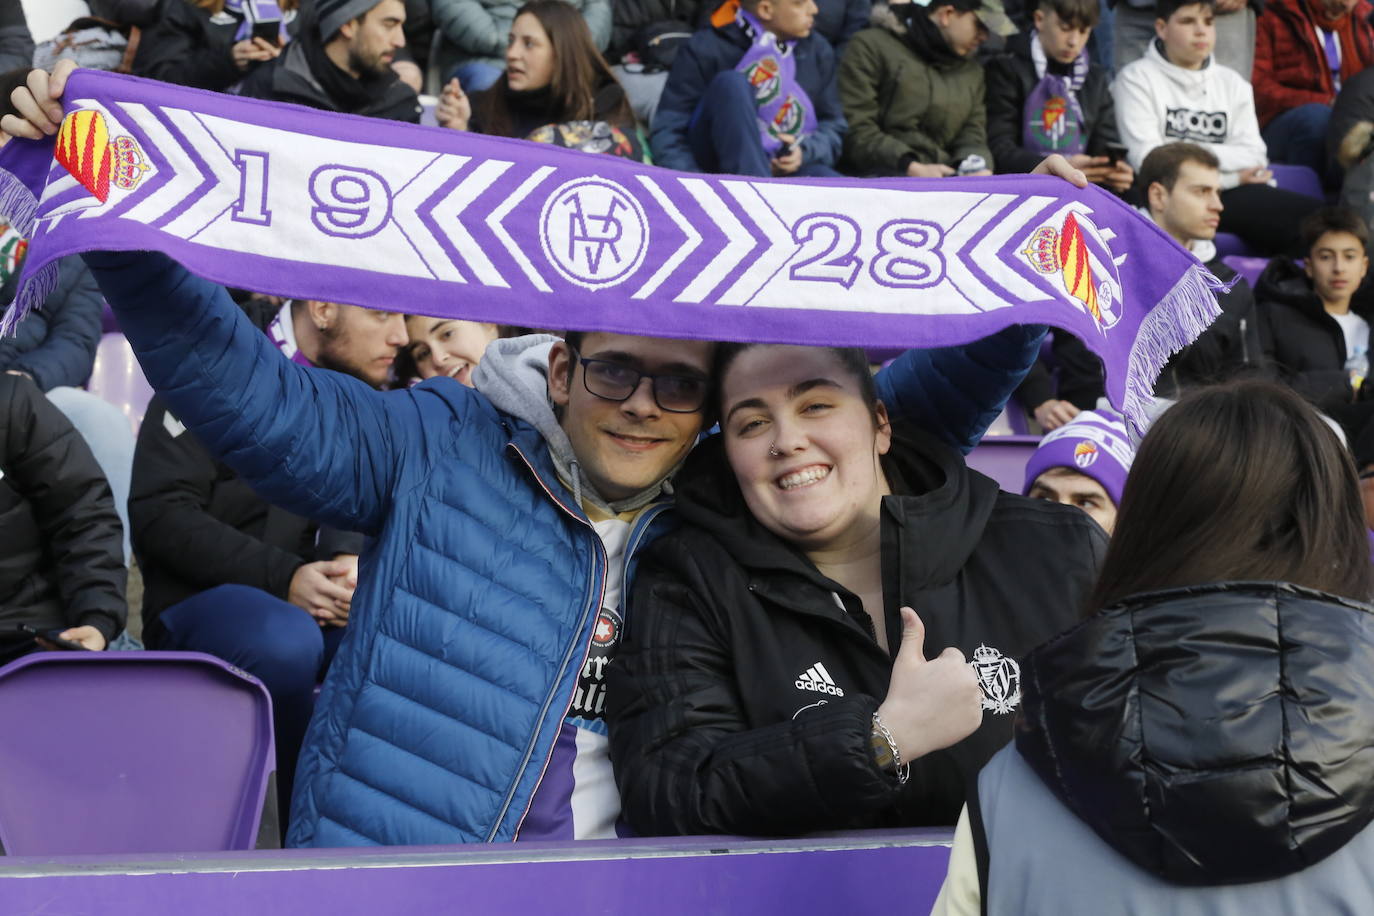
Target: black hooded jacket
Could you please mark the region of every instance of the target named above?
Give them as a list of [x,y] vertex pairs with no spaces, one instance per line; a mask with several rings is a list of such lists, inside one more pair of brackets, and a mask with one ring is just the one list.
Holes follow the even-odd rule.
[[[626,820],[639,834],[789,834],[826,829],[954,823],[965,797],[967,782],[1010,737],[1017,692],[1010,661],[1076,620],[1106,544],[1100,528],[1079,510],[1000,492],[993,481],[967,468],[958,454],[923,434],[900,430],[883,465],[894,493],[882,503],[883,618],[871,620],[855,596],[823,575],[801,554],[751,517],[716,437],[694,450],[677,481],[677,507],[685,526],[652,544],[635,575],[623,645],[608,673],[608,719],[612,756]],[[982,727],[960,745],[917,760],[905,787],[876,765],[870,749],[871,716],[887,692],[893,658],[876,644],[871,627],[886,626],[894,653],[900,644],[899,606],[913,606],[925,625],[928,656],[952,645],[989,668],[984,706],[1003,700],[1003,712],[985,711]]]
[[33,643],[29,637],[16,638],[14,627],[23,623],[45,631],[85,625],[95,626],[109,642],[123,629],[127,614],[125,594],[127,571],[124,561],[122,529],[108,482],[83,438],[29,379],[0,372],[0,656],[6,644]]
[[[1354,396],[1345,366],[1347,350],[1341,326],[1326,311],[1302,268],[1288,258],[1280,257],[1272,260],[1257,282],[1256,297],[1262,343],[1266,357],[1277,369],[1280,379],[1321,409],[1328,411],[1351,402]],[[1374,314],[1358,295],[1351,303],[1352,310],[1374,326]]]
[[[1227,885],[1281,878],[1307,868],[1337,851],[1374,820],[1374,607],[1283,583],[1221,583],[1136,596],[1087,620],[1031,653],[1022,665],[1023,700],[1015,749],[1059,800],[1110,846],[1141,869],[1176,885]],[[1043,834],[1021,852],[1072,862],[1075,852]],[[1310,912],[1369,912],[1333,906],[1329,898]],[[990,867],[1002,860],[995,841]],[[1102,885],[1123,879],[1096,875]]]

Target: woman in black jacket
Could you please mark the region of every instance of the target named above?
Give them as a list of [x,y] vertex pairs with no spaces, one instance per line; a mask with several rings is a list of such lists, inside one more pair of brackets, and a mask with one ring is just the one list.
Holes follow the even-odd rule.
[[1374,912],[1374,829],[1374,636],[1373,577],[1354,464],[1324,421],[1294,393],[1268,382],[1251,380],[1194,392],[1164,414],[1145,437],[1126,483],[1115,533],[1089,608],[1102,610],[1023,659],[1024,698],[1014,746],[999,753],[979,777],[967,820],[961,820],[938,913],[1173,914],[1333,914]]
[[[1009,737],[1020,694],[1016,657],[1074,620],[1106,544],[1102,531],[1080,510],[1000,492],[993,481],[968,469],[959,454],[918,431],[890,425],[861,351],[779,346],[720,345],[718,368],[722,434],[695,449],[675,484],[683,526],[650,547],[635,576],[623,646],[608,674],[608,717],[612,758],[628,824],[640,834],[728,833],[787,834],[823,829],[953,823],[963,800],[966,782]],[[925,642],[944,652],[927,662]]]
[[531,0],[520,8],[513,22],[506,57],[507,68],[493,86],[468,97],[456,78],[444,88],[436,114],[440,126],[490,135],[532,140],[589,152],[606,153],[641,161],[644,152],[633,114],[624,91],[597,48],[584,17],[564,0]]
[[97,650],[103,649],[124,627],[127,611],[125,599],[126,572],[120,524],[109,486],[83,439],[29,378],[11,373],[0,373],[0,664],[39,647],[31,633],[18,629],[22,626]]

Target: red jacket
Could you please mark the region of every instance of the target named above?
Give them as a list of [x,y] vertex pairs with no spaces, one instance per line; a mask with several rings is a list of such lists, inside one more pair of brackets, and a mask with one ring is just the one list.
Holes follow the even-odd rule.
[[[1323,46],[1318,38],[1314,21],[1308,12],[1306,0],[1270,0],[1258,18],[1252,83],[1259,123],[1263,126],[1279,114],[1307,103],[1332,104],[1335,93]],[[1374,9],[1367,0],[1360,0],[1342,26],[1342,57],[1341,76],[1344,81],[1374,62],[1374,29],[1368,20]]]

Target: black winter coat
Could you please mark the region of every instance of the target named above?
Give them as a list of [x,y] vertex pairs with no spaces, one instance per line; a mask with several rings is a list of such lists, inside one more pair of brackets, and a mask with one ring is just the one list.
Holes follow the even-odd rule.
[[[1162,370],[1154,388],[1155,396],[1176,399],[1191,388],[1222,382],[1242,375],[1269,377],[1273,371],[1266,358],[1252,292],[1246,280],[1217,258],[1205,265],[1221,280],[1235,283],[1229,292],[1217,292],[1217,298],[1223,312],[1198,339],[1173,356]],[[1015,394],[1017,399],[1029,412],[1053,397],[1065,400],[1082,409],[1093,409],[1106,392],[1102,361],[1076,337],[1066,332],[1056,331],[1052,345],[1055,367],[1053,374],[1043,361],[1037,361]]]
[[[1030,33],[1022,33],[1008,38],[1006,52],[991,59],[985,65],[988,144],[998,173],[1030,173],[1045,156],[1022,145],[1024,124],[1023,110],[1027,98],[1038,83],[1029,45]],[[1111,75],[1105,70],[1093,63],[1078,94],[1078,101],[1084,116],[1085,152],[1093,156],[1107,155],[1107,145],[1121,143],[1110,89]]]
[[[1035,650],[1022,662],[1023,703],[1016,730],[1016,749],[1060,800],[1112,847],[1136,865],[1177,885],[1219,885],[1280,878],[1312,865],[1342,846],[1374,819],[1374,607],[1284,583],[1223,583],[1133,596]],[[1313,903],[1313,911],[1346,912],[1333,899]]]
[[[156,648],[162,632],[157,619],[163,610],[203,590],[226,584],[254,586],[285,601],[293,574],[303,564],[343,553],[360,554],[362,536],[319,530],[314,523],[267,503],[226,465],[214,459],[195,434],[184,428],[158,396],[151,401],[140,428],[134,457],[129,506],[131,541],[142,571],[144,583],[143,619],[146,642]],[[267,327],[278,308],[256,298],[243,306],[258,328]]]
[[[1105,535],[1086,514],[1071,508],[1000,492],[993,481],[967,468],[958,454],[921,433],[901,430],[883,467],[896,494],[883,503],[883,616],[873,621],[855,596],[821,574],[805,557],[751,518],[716,437],[695,449],[678,479],[677,507],[685,526],[653,543],[636,571],[624,642],[608,675],[608,720],[611,750],[626,820],[638,834],[793,834],[817,830],[955,823],[970,779],[1012,735],[1012,713],[1019,697],[1013,659],[1076,621],[1105,549]],[[871,716],[887,692],[893,657],[877,646],[872,627],[885,625],[894,654],[900,643],[899,606],[915,607],[925,625],[928,655],[951,645],[985,664],[984,720],[978,731],[953,748],[921,757],[904,787],[876,765],[871,752]]]
[[91,624],[110,641],[123,629],[127,614],[123,533],[110,487],[85,441],[65,417],[29,379],[0,372],[0,643],[31,642],[31,638],[15,639],[14,626],[23,623],[44,631]]
[[[1342,328],[1326,311],[1302,268],[1290,259],[1281,257],[1272,260],[1257,283],[1256,296],[1262,342],[1268,359],[1275,365],[1281,380],[1325,412],[1353,402],[1354,394],[1346,368],[1347,349]],[[1374,326],[1374,310],[1357,296],[1352,302],[1352,310]]]
[[[235,36],[243,20],[241,16],[226,11],[213,15],[185,0],[161,0],[153,23],[143,29],[132,67],[134,75],[190,87],[216,91],[228,89],[246,74],[233,63],[232,52]],[[257,61],[249,69],[261,66]]]
[[253,71],[242,83],[238,92],[246,97],[297,104],[323,110],[415,123],[419,123],[422,109],[415,91],[390,72],[376,79],[364,81],[355,79],[332,64],[319,44],[308,32],[314,27],[307,21],[300,24],[297,36],[278,57]]

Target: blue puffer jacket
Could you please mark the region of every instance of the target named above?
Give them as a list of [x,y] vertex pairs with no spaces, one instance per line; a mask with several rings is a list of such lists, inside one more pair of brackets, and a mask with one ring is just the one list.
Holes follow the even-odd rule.
[[[298,768],[289,845],[441,844],[514,839],[545,766],[580,674],[605,579],[605,552],[592,526],[555,474],[547,445],[531,423],[496,409],[483,395],[441,378],[405,391],[379,393],[341,374],[305,369],[282,358],[221,290],[159,254],[99,253],[86,256],[151,382],[200,439],[268,499],[292,512],[373,536],[364,556],[347,635],[330,670]],[[911,414],[967,446],[976,439],[1033,362],[1043,328],[1014,328],[965,348],[909,353],[880,379],[880,390],[897,413]],[[644,512],[625,551],[628,558],[671,522],[666,504]]]
[[[721,72],[734,70],[750,46],[750,41],[742,28],[733,22],[724,26],[699,29],[677,52],[652,123],[651,145],[655,163],[666,168],[697,172],[701,171],[688,142],[688,129],[712,79]],[[835,53],[825,38],[814,32],[795,46],[796,80],[814,103],[817,129],[801,141],[804,161],[834,166],[840,157],[846,123],[839,97]]]

